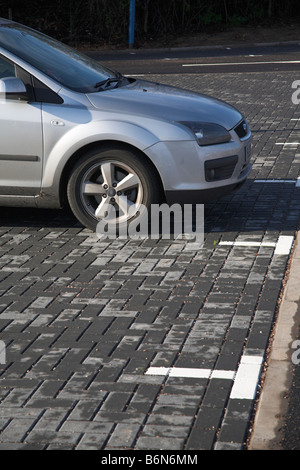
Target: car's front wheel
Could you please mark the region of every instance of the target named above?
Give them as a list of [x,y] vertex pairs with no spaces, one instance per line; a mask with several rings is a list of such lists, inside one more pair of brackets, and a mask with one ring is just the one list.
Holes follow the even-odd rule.
[[117,232],[124,229],[134,219],[140,214],[141,209],[149,209],[151,204],[159,201],[159,188],[156,177],[149,163],[133,151],[111,146],[91,151],[86,154],[77,162],[70,175],[67,188],[68,201],[75,216],[83,225],[95,231],[100,221],[102,226],[116,227]]

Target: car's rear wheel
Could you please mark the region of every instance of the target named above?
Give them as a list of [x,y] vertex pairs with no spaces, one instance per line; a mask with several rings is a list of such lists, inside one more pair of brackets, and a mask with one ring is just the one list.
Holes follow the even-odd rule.
[[129,223],[139,215],[144,208],[149,209],[151,204],[159,201],[159,188],[156,176],[149,163],[133,151],[111,146],[91,151],[83,156],[72,170],[68,183],[67,190],[68,200],[73,213],[83,225],[95,231],[99,223],[102,222],[101,227],[110,227],[114,232],[115,226],[118,233],[128,227]]

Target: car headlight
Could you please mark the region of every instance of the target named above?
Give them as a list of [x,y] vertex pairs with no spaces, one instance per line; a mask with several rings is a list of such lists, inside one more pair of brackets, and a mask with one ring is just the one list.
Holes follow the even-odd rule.
[[181,122],[179,123],[189,128],[194,134],[197,141],[200,146],[205,146],[219,144],[228,142],[232,139],[229,133],[225,128],[217,124],[197,122]]

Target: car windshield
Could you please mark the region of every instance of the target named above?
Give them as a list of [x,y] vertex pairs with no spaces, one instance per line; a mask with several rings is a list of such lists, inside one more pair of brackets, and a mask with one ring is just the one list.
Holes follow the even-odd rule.
[[22,59],[37,69],[64,86],[77,92],[88,93],[99,91],[95,86],[97,84],[108,79],[116,79],[120,75],[101,65],[96,61],[68,46],[56,40],[34,30],[18,24],[12,23],[0,25],[0,46]]

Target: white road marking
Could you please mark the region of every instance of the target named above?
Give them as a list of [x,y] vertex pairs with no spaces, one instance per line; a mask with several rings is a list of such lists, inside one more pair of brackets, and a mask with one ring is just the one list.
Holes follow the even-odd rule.
[[196,378],[233,380],[233,386],[230,394],[230,398],[235,399],[246,399],[253,400],[255,396],[260,375],[263,357],[259,356],[254,356],[244,355],[241,359],[240,364],[237,371],[227,370],[215,370],[198,368],[162,367],[150,367],[145,373],[145,375],[153,375],[169,377],[186,378]]
[[254,183],[289,183],[296,184],[299,179],[298,177],[298,180],[286,179],[287,180],[281,179],[276,180],[274,179],[258,179],[254,180]]
[[300,60],[292,60],[290,61],[259,61],[239,62],[232,62],[212,63],[198,63],[186,64],[182,64],[182,67],[198,67],[217,66],[228,66],[232,65],[236,66],[241,65],[255,65],[276,64],[300,64]]
[[274,254],[281,255],[287,255],[290,253],[294,239],[294,237],[292,236],[280,236],[278,241],[276,247]]
[[202,368],[187,368],[173,367],[169,368],[165,367],[149,367],[145,374],[148,375],[155,375],[182,378],[202,378],[209,379],[216,378],[228,380],[233,380],[235,376],[235,371],[218,370],[214,370]]
[[227,246],[248,247],[275,247],[274,255],[287,255],[290,253],[294,239],[294,236],[283,236],[279,236],[279,237],[277,242],[266,242],[236,241],[222,241],[218,244],[221,246]]
[[235,379],[231,392],[230,397],[232,399],[243,399],[254,400],[260,375],[261,368],[263,360],[262,356],[246,356],[246,355],[242,357]]
[[171,368],[163,367],[149,367],[145,374],[148,375],[152,375],[165,376],[169,375]]
[[236,373],[235,371],[227,370],[229,371],[223,370],[215,370],[213,371],[212,372],[210,378],[226,379],[230,380],[234,380]]
[[285,146],[292,145],[290,146],[296,145],[296,146],[300,145],[300,143],[298,142],[277,142],[279,143],[275,143],[275,145],[280,145],[281,147],[281,145]]
[[211,373],[211,369],[207,369],[183,368],[177,368],[175,367],[170,370],[169,377],[176,377],[197,378],[210,378]]
[[260,246],[274,247],[276,246],[276,242],[257,242],[243,241],[222,241],[218,244],[222,246],[226,246],[253,247],[262,247]]

